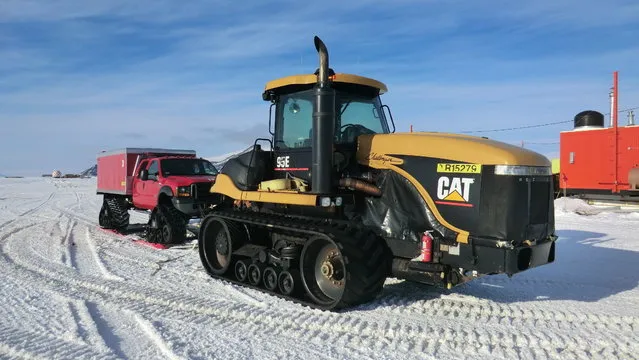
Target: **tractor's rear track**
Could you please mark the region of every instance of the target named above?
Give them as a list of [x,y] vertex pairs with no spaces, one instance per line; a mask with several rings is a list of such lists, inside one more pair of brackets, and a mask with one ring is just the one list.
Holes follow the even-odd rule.
[[381,290],[384,282],[390,271],[390,262],[391,256],[382,239],[370,231],[343,221],[335,221],[324,218],[320,219],[304,217],[297,217],[268,213],[262,213],[244,210],[220,209],[209,214],[202,221],[202,230],[207,221],[216,218],[267,230],[279,234],[306,238],[321,237],[338,241],[345,257],[345,261],[352,263],[348,281],[358,285],[345,292],[340,301],[327,305],[319,304],[313,301],[304,288],[300,278],[296,279],[296,288],[302,287],[297,296],[281,294],[278,290],[272,291],[265,288],[263,282],[256,286],[251,284],[247,281],[237,281],[233,268],[238,260],[236,254],[227,272],[222,276],[209,273],[210,277],[260,291],[310,308],[335,311],[373,300]]

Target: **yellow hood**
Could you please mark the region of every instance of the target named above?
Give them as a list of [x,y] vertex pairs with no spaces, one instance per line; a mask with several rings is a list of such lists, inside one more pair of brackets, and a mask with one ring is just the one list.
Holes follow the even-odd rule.
[[490,165],[502,165],[551,166],[550,159],[536,152],[510,144],[480,137],[448,133],[425,132],[361,135],[358,139],[358,160],[365,161],[372,157],[384,155],[403,155],[435,158],[453,161]]

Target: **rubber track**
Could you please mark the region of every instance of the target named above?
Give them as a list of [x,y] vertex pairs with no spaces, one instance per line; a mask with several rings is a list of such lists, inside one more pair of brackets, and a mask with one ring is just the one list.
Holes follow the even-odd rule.
[[172,232],[171,237],[172,241],[168,242],[163,241],[161,233],[162,231],[161,227],[152,230],[149,226],[142,237],[149,241],[147,242],[165,245],[172,245],[182,243],[186,240],[187,220],[186,222],[184,214],[171,205],[165,204],[159,204],[156,215],[161,226],[162,220],[167,222],[171,226]]
[[186,223],[184,214],[171,205],[162,205],[163,214],[171,226],[173,234],[172,235],[173,243],[181,243],[185,241],[186,233]]
[[[271,230],[278,229],[283,233],[309,236],[310,235],[327,237],[331,239],[340,239],[345,247],[350,247],[349,252],[351,256],[359,253],[359,259],[367,259],[365,269],[357,269],[358,277],[365,276],[378,276],[377,280],[370,283],[364,291],[370,294],[349,294],[345,292],[341,301],[334,305],[325,306],[302,298],[284,295],[278,292],[272,292],[260,286],[254,286],[247,282],[242,282],[223,276],[208,273],[212,278],[249,288],[293,302],[314,309],[336,311],[373,300],[376,296],[370,296],[371,293],[376,295],[380,291],[375,291],[376,287],[381,289],[390,270],[390,261],[384,262],[384,256],[389,260],[390,254],[384,250],[381,239],[374,240],[370,237],[375,236],[370,230],[362,229],[344,222],[332,221],[328,219],[318,219],[303,217],[286,216],[278,214],[269,214],[247,211],[217,210],[208,215],[232,221],[241,222]],[[354,295],[361,297],[359,301],[349,301],[348,297]],[[351,239],[356,240],[349,244],[345,243],[342,239]],[[234,271],[229,267],[229,273]],[[304,291],[303,297],[308,297]],[[375,243],[379,244],[376,250]],[[357,250],[352,248],[358,246]],[[206,219],[202,219],[203,224]]]
[[116,198],[107,198],[106,200],[109,210],[111,217],[112,225],[114,229],[119,230],[125,229],[129,226],[130,215],[126,207],[122,204],[123,200]]

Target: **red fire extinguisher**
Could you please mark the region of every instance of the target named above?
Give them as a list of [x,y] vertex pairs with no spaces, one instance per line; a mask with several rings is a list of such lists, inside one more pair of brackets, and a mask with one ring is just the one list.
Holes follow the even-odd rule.
[[431,232],[425,232],[422,237],[422,262],[431,262],[432,260],[432,248],[433,238],[430,233]]

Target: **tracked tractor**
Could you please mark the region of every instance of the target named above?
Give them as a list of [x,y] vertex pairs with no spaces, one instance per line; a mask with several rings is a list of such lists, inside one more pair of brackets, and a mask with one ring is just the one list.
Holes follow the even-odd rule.
[[329,66],[328,52],[323,42],[315,36],[315,46],[319,56],[319,67],[315,73],[285,77],[266,83],[263,99],[270,102],[269,137],[255,140],[252,150],[227,161],[210,190],[222,199],[202,220],[199,241],[200,258],[205,269],[213,277],[260,290],[317,308],[335,310],[371,301],[382,291],[386,278],[392,277],[450,288],[484,275],[497,274],[512,275],[554,261],[555,251],[553,184],[550,161],[538,153],[486,138],[434,132],[396,133],[390,109],[379,100],[388,88],[379,81],[361,76],[334,72]]

